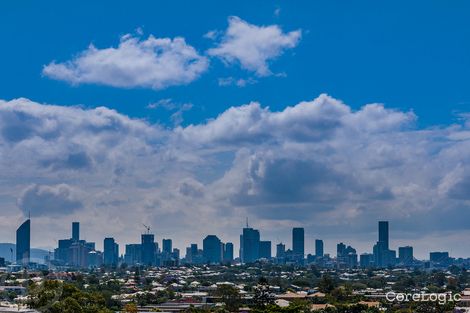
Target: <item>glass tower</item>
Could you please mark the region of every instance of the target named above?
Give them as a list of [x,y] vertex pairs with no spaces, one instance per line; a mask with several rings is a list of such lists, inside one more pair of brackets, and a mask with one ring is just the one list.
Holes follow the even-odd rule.
[[30,261],[30,219],[28,219],[17,229],[16,236],[16,258],[17,264],[20,264],[24,266],[28,265]]

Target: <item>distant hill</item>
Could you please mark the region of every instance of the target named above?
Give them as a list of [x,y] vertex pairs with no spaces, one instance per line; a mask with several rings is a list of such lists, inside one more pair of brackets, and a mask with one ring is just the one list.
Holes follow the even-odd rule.
[[[0,243],[0,257],[5,258],[6,261],[11,261],[12,257],[11,248],[13,251],[13,260],[15,260],[16,256],[16,245],[11,243]],[[31,250],[31,261],[33,262],[40,263],[44,263],[44,257],[48,255],[50,253],[46,250],[34,248],[33,248]]]

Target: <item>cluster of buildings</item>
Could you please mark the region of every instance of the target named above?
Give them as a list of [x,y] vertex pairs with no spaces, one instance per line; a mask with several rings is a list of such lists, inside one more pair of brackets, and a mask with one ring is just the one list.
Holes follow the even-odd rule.
[[[319,239],[315,240],[315,254],[305,254],[305,228],[296,227],[292,229],[292,244],[290,249],[286,249],[286,245],[282,242],[277,244],[275,248],[275,255],[272,255],[272,242],[267,240],[261,240],[260,231],[251,227],[247,224],[243,229],[240,239],[239,258],[234,257],[234,244],[230,242],[223,242],[215,235],[209,235],[204,238],[200,248],[197,243],[192,243],[186,249],[185,257],[180,256],[180,250],[173,247],[172,239],[163,239],[161,247],[148,227],[146,233],[142,234],[140,243],[125,244],[125,255],[120,255],[118,243],[111,237],[105,238],[103,242],[103,251],[98,251],[94,242],[90,242],[80,239],[80,222],[73,222],[71,238],[59,240],[53,255],[44,260],[47,266],[82,268],[94,268],[103,266],[112,267],[122,264],[148,266],[178,266],[184,264],[192,265],[211,264],[225,264],[236,263],[247,264],[259,261],[264,262],[272,262],[280,264],[295,264],[300,265],[315,264],[320,267],[329,268],[360,268],[412,267],[416,266],[432,268],[447,267],[457,261],[450,257],[448,252],[431,252],[429,261],[425,262],[416,260],[413,255],[413,246],[398,247],[398,257],[396,251],[389,248],[389,221],[378,221],[378,239],[371,252],[358,255],[356,249],[341,242],[337,244],[337,251],[336,258],[324,253],[324,242]],[[30,257],[31,220],[27,219],[18,229],[16,235],[16,266],[26,267],[31,266]],[[5,260],[0,258],[0,267],[5,266]]]

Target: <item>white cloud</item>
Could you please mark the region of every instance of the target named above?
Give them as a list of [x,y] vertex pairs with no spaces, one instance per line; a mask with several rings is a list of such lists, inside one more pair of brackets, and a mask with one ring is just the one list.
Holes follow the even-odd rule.
[[124,35],[117,48],[113,47],[101,49],[92,45],[71,60],[61,63],[53,62],[43,67],[43,74],[53,79],[66,81],[72,84],[94,83],[118,87],[131,88],[138,87],[160,89],[171,86],[187,84],[195,80],[207,70],[209,61],[206,57],[200,55],[195,48],[187,44],[184,38],[178,37],[173,39],[167,38],[157,38],[150,36],[145,40],[129,35]]
[[[274,240],[279,237],[286,240],[292,225],[303,225],[311,236],[334,240],[349,238],[351,244],[365,242],[370,249],[375,240],[376,221],[383,218],[391,220],[391,237],[401,244],[422,243],[426,237],[432,238],[437,233],[468,234],[470,170],[469,122],[465,119],[447,127],[415,128],[415,114],[387,108],[380,104],[369,104],[355,110],[338,100],[322,94],[319,98],[275,111],[256,103],[230,108],[215,118],[202,123],[184,127],[166,128],[128,117],[107,108],[88,109],[39,104],[25,99],[0,102],[0,213],[0,236],[6,240],[12,237],[20,215],[29,210],[42,210],[34,220],[35,231],[45,235],[33,237],[33,245],[54,245],[54,239],[68,235],[71,220],[80,220],[87,229],[87,239],[101,242],[105,235],[114,235],[120,243],[138,242],[141,222],[157,225],[157,237],[171,237],[180,249],[210,232],[236,243],[245,216],[249,216],[254,226],[260,227],[264,238]],[[448,240],[447,247],[453,255],[464,255],[470,246]],[[59,199],[60,206],[52,206],[48,199]],[[421,255],[428,253],[418,246],[415,251]],[[170,99],[158,105],[172,106]],[[441,248],[430,243],[427,247]]]
[[255,72],[260,76],[270,75],[269,62],[282,54],[285,50],[293,48],[297,45],[301,37],[301,31],[299,30],[284,33],[278,25],[262,26],[256,26],[234,16],[229,18],[229,25],[222,39],[216,47],[208,50],[209,55],[218,57],[228,64],[239,63],[244,69]]
[[218,85],[221,86],[230,86],[234,85],[238,87],[245,87],[248,85],[256,84],[257,82],[255,79],[251,78],[244,79],[242,78],[237,79],[233,77],[226,77],[222,78],[219,78],[218,81]]

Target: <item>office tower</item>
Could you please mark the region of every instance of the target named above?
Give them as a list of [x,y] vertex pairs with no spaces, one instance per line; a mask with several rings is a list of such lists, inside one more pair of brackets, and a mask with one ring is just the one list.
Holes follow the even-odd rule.
[[17,229],[16,234],[16,263],[24,266],[28,266],[30,261],[30,228],[31,226],[30,219],[28,219]]
[[5,267],[6,263],[5,265],[5,259],[2,257],[0,257],[0,267]]
[[448,252],[430,252],[430,262],[435,264],[436,265],[444,265],[442,266],[448,265],[450,261],[449,254]]
[[241,244],[242,250],[241,248],[242,253],[241,258],[243,263],[251,263],[257,261],[259,258],[260,235],[259,231],[252,228],[247,227],[243,229],[243,234],[241,237]]
[[115,242],[114,238],[105,238],[104,241],[104,265],[109,266],[116,266],[118,262],[119,253],[118,250],[118,246]]
[[141,257],[142,253],[141,248],[141,244],[126,244],[125,249],[125,251],[124,262],[129,265],[133,265],[140,264],[141,262]]
[[229,242],[227,242],[224,246],[224,256],[223,258],[224,262],[232,262],[234,259],[234,248],[233,243]]
[[88,267],[91,268],[97,268],[102,266],[103,264],[103,255],[101,252],[97,251],[90,251],[88,254]]
[[155,265],[156,261],[156,255],[157,247],[156,247],[153,234],[142,234],[141,237],[141,254],[142,252],[141,259],[143,265],[150,266]]
[[350,252],[345,256],[346,260],[346,261],[348,268],[356,268],[358,264],[358,257],[356,253],[354,252]]
[[304,259],[305,252],[304,251],[304,228],[293,228],[292,233],[292,240],[293,254],[295,259]]
[[409,246],[404,246],[406,247],[399,247],[399,262],[404,265],[408,265],[412,264],[414,259],[413,254],[413,247]]
[[373,266],[374,262],[374,255],[369,253],[365,253],[360,255],[360,266],[363,268],[368,268]]
[[260,246],[259,244],[260,249],[259,254],[259,258],[271,259],[272,255],[272,251],[271,253],[272,248],[271,241],[260,241]]
[[285,248],[285,244],[281,243],[280,243],[276,245],[276,258],[284,258],[285,256],[286,251]]
[[316,239],[315,242],[315,256],[318,258],[323,257],[324,253],[324,247],[323,240]]
[[162,252],[165,253],[171,254],[172,250],[172,240],[170,239],[163,239],[162,242]]
[[203,255],[205,262],[207,262],[211,264],[217,264],[221,262],[222,260],[223,251],[222,248],[222,244],[220,240],[217,236],[213,235],[209,235],[204,238],[203,243]]
[[180,250],[177,248],[173,248],[172,255],[173,258],[178,261],[180,258]]
[[73,222],[72,225],[72,241],[76,242],[80,241],[79,240],[80,234],[79,236],[80,230],[80,226],[79,222]]
[[379,236],[378,241],[374,247],[374,262],[377,267],[385,267],[390,266],[395,264],[396,255],[396,251],[389,250],[389,225],[388,221],[378,221],[379,232]]
[[72,241],[71,240],[71,244],[68,250],[67,261],[68,264],[75,267],[80,268],[84,268],[88,267],[88,254],[92,251],[91,247],[84,242],[76,241],[78,242]]
[[379,242],[382,242],[383,244],[383,248],[386,250],[390,249],[389,248],[389,222],[387,221],[379,221]]
[[198,245],[196,244],[191,244],[190,248],[191,252],[192,257],[193,256],[196,256],[198,253]]
[[337,258],[338,258],[342,257],[346,255],[346,245],[344,243],[341,243],[337,244]]

